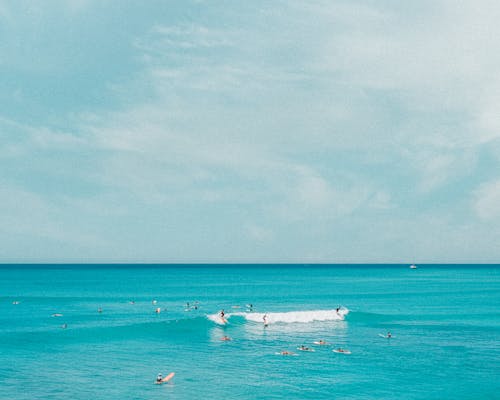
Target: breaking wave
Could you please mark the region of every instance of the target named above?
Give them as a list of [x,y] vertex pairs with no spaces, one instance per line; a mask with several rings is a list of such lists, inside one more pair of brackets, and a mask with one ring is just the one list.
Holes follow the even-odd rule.
[[[295,311],[275,313],[272,312],[268,313],[244,312],[238,313],[229,313],[225,314],[225,318],[228,322],[235,317],[242,317],[247,321],[259,323],[264,323],[264,317],[265,315],[267,324],[282,323],[308,323],[316,321],[325,321],[344,320],[349,311],[347,308],[341,308],[337,313],[336,309],[328,310]],[[207,315],[208,319],[217,324],[221,325],[225,324],[218,313]]]

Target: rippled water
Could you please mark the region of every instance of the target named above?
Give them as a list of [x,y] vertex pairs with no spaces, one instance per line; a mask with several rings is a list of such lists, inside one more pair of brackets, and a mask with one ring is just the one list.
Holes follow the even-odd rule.
[[[0,266],[0,399],[200,399],[389,399],[498,399],[500,346],[500,268],[496,266],[420,266],[416,271],[404,266],[132,266]],[[165,375],[171,371],[177,373],[170,384],[153,385],[158,371]],[[228,325],[217,323],[219,309],[225,309]],[[335,310],[340,304],[350,311],[343,320]],[[350,350],[351,355],[331,352],[338,347]],[[297,351],[301,345],[313,348],[314,352]],[[394,335],[390,340],[379,337],[389,331]],[[320,339],[327,341],[329,346],[313,345]],[[265,328],[262,319],[266,313],[269,325]],[[280,355],[281,350],[296,353],[288,356]],[[231,337],[231,341],[220,341],[223,336]]]

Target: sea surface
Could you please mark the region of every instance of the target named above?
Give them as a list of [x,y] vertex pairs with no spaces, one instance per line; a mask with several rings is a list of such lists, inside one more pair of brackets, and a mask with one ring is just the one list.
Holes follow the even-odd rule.
[[[0,265],[0,399],[366,399],[500,399],[500,266],[470,265],[419,265],[418,269],[409,269],[407,265],[201,265],[197,266],[105,265]],[[155,378],[160,373],[176,372],[169,384],[154,385]],[[222,308],[225,312],[226,325],[217,314]],[[298,351],[301,344],[316,351]],[[351,354],[334,353],[339,348],[349,350]],[[323,339],[329,345],[321,346],[312,343]],[[393,338],[383,338],[390,331]],[[233,340],[221,341],[225,335]],[[264,326],[264,313],[269,325]],[[282,350],[295,354],[282,355]]]

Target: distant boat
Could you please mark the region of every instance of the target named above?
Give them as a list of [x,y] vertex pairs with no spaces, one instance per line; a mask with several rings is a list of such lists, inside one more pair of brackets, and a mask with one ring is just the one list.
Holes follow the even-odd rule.
[[409,268],[412,269],[417,269],[417,266],[413,264],[412,265],[411,264]]

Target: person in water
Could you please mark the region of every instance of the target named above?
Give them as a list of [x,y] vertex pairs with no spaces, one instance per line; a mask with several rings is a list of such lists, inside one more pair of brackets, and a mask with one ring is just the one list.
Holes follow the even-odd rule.
[[224,341],[231,341],[231,338],[227,336],[224,336],[219,340]]
[[320,345],[326,345],[327,343],[327,342],[323,340],[319,340],[318,343]]
[[391,338],[392,336],[391,332],[389,331],[387,334],[387,338]]
[[340,307],[337,307],[336,310],[337,315],[338,314],[340,309]]
[[264,314],[263,318],[264,326],[265,327],[267,327],[268,326],[267,315],[268,314]]
[[160,374],[159,372],[156,379],[156,383],[159,384],[161,384],[163,379],[161,372]]

